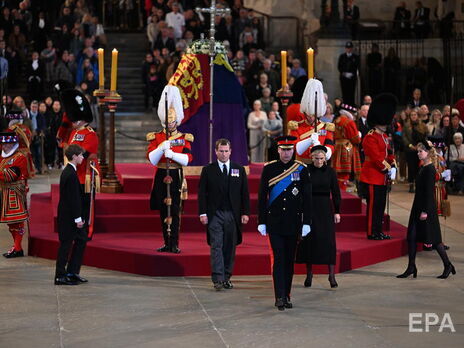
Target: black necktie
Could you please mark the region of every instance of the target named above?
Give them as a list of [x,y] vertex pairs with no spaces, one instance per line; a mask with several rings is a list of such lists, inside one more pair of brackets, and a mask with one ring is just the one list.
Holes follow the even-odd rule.
[[226,164],[223,164],[223,168],[222,172],[225,177],[227,177],[228,173],[227,172],[227,168]]

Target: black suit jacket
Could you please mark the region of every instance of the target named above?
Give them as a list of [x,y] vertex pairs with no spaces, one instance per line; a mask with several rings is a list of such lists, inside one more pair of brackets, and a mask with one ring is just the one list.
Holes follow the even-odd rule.
[[[222,169],[220,169],[217,161],[203,167],[200,179],[198,199],[199,207],[199,215],[207,214],[209,223],[225,199],[229,199],[236,224],[238,233],[237,238],[237,245],[242,242],[241,225],[241,215],[249,215],[250,211],[249,193],[247,176],[244,167],[231,161],[229,171],[229,179],[228,192],[224,192],[222,176]],[[232,174],[232,170],[238,170],[238,176]],[[207,233],[207,240],[209,245],[209,236]]]
[[82,205],[82,190],[76,171],[71,164],[68,164],[60,175],[60,197],[58,207],[58,231],[60,240],[74,239],[77,231],[75,220],[76,219],[83,216]]

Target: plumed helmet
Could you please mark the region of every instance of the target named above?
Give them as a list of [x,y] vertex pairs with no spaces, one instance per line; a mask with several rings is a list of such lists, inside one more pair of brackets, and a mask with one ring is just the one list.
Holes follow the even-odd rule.
[[68,119],[72,122],[76,122],[81,120],[85,121],[89,123],[92,122],[93,118],[92,112],[88,101],[85,95],[81,92],[77,90],[73,89],[66,89],[60,93],[64,109],[67,115]]
[[394,115],[396,111],[398,100],[393,94],[389,93],[382,93],[375,97],[371,105],[370,106],[367,118],[368,125],[371,127],[378,126],[385,126],[390,125],[393,119]]
[[[301,101],[300,108],[300,112],[301,112],[307,115],[314,115],[318,118],[322,117],[326,112],[326,102],[325,98],[322,84],[319,80],[315,79],[311,79],[307,82]],[[317,97],[317,102],[315,101]]]
[[182,100],[178,87],[171,85],[166,85],[162,92],[160,100],[158,104],[158,108],[157,113],[163,127],[165,127],[166,113],[166,107],[165,102],[167,97],[168,105],[168,123],[176,120],[177,125],[180,125],[184,117],[183,107]]
[[292,102],[298,104],[296,103],[300,103],[307,83],[308,79],[306,75],[303,75],[296,79],[291,88],[292,94],[293,92]]

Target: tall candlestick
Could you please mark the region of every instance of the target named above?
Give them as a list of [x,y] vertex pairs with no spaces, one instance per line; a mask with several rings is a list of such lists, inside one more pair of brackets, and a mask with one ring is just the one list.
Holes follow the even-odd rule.
[[287,83],[287,51],[281,51],[281,74],[282,86],[282,90],[285,90]]
[[314,50],[311,48],[310,47],[307,51],[308,69],[308,79],[314,78]]
[[111,92],[115,92],[116,91],[117,79],[117,69],[118,53],[117,49],[113,49],[112,54],[111,76],[111,89],[110,87]]
[[104,89],[104,50],[103,48],[99,48],[98,51],[98,59],[99,77],[99,89]]

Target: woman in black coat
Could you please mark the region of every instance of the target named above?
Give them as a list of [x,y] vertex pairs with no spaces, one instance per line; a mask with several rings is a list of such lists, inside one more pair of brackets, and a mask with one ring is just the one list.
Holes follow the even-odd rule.
[[335,170],[331,167],[327,166],[326,161],[326,154],[327,150],[325,146],[318,145],[311,148],[312,162],[308,167],[312,183],[312,199],[313,205],[311,220],[312,221],[310,234],[302,239],[298,246],[296,260],[297,263],[305,263],[307,266],[307,277],[304,283],[304,287],[310,287],[312,283],[312,264],[324,264],[328,265],[329,273],[329,281],[332,288],[339,286],[335,279],[336,246],[335,233],[335,223],[340,223],[340,210],[341,196]]
[[444,264],[444,272],[436,278],[446,279],[450,273],[456,274],[454,266],[450,262],[442,242],[441,233],[435,197],[435,191],[436,171],[433,164],[436,153],[430,142],[416,144],[418,156],[423,163],[416,178],[416,191],[409,219],[407,239],[408,239],[408,251],[409,261],[407,269],[404,273],[397,276],[397,278],[407,278],[411,273],[415,279],[417,276],[417,269],[415,263],[417,243],[433,244]]

